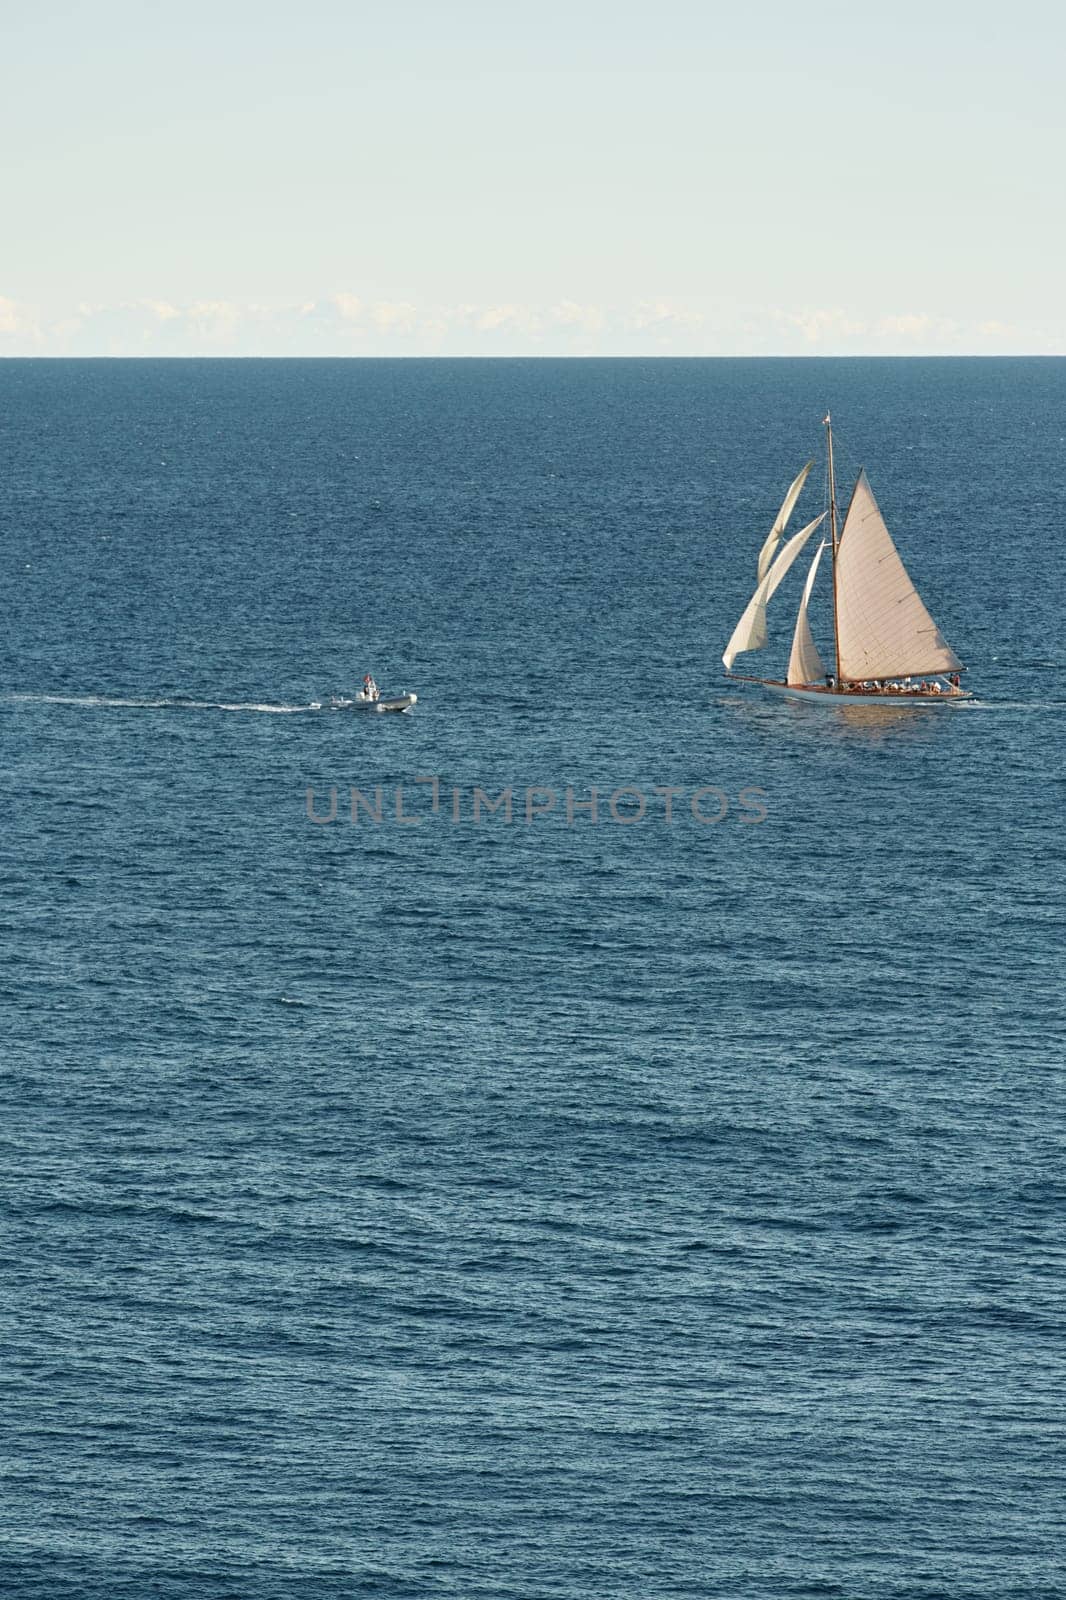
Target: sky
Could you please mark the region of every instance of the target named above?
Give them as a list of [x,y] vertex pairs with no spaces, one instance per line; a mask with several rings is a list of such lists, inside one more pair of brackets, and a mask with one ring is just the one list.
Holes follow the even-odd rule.
[[152,4],[150,0],[0,0],[0,355],[627,355],[1066,354],[1065,6],[897,0],[890,4],[718,0],[538,0],[538,4],[332,0]]

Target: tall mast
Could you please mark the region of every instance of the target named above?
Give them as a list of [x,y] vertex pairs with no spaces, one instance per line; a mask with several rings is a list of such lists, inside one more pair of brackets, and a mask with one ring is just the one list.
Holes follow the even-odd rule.
[[828,410],[823,422],[827,432],[828,478],[832,545],[833,609],[836,682],[840,685],[840,654],[837,606],[837,554],[839,541],[834,469],[831,415]]

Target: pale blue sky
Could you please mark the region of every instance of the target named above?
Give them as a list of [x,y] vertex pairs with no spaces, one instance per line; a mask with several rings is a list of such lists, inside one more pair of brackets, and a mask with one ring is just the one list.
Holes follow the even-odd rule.
[[833,4],[557,3],[345,4],[59,3],[1,0],[0,352],[11,354],[467,354],[1066,353],[1064,158],[1066,11],[1050,4]]

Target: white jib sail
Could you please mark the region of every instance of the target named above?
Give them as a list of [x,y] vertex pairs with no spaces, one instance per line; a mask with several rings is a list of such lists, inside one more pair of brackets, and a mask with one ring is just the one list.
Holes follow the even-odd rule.
[[961,664],[923,604],[894,545],[872,493],[864,471],[860,472],[837,549],[835,582],[840,676],[851,680],[874,679],[959,669]]
[[774,524],[759,554],[757,574],[757,579],[761,582],[769,568],[780,540],[799,495],[814,464],[812,459],[804,467],[789,487]]
[[812,684],[823,681],[825,675],[825,667],[812,635],[808,618],[808,606],[822,553],[827,546],[824,540],[817,548],[809,570],[799,608],[787,673],[787,684],[792,685]]
[[765,620],[767,604],[809,538],[825,518],[824,512],[786,542],[777,558],[759,584],[735,629],[722,658],[727,671],[731,669],[735,656],[742,652],[761,648],[766,645],[768,639]]

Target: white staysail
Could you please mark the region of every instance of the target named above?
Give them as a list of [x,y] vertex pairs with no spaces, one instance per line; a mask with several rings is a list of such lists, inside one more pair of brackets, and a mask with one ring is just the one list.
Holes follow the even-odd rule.
[[926,609],[911,580],[891,538],[864,473],[860,471],[836,552],[836,609],[840,675],[848,681],[957,670],[962,666]]
[[757,579],[761,582],[769,568],[780,540],[799,495],[814,464],[812,459],[804,467],[789,487],[774,524],[760,552],[758,560]]
[[826,516],[824,512],[787,541],[759,584],[735,629],[722,658],[728,672],[737,654],[747,651],[762,648],[768,642],[765,619],[767,604],[812,533],[816,530]]
[[786,680],[789,685],[800,685],[820,682],[825,676],[825,667],[812,635],[808,618],[808,606],[821,556],[827,544],[824,540],[817,548],[809,570],[798,612]]

